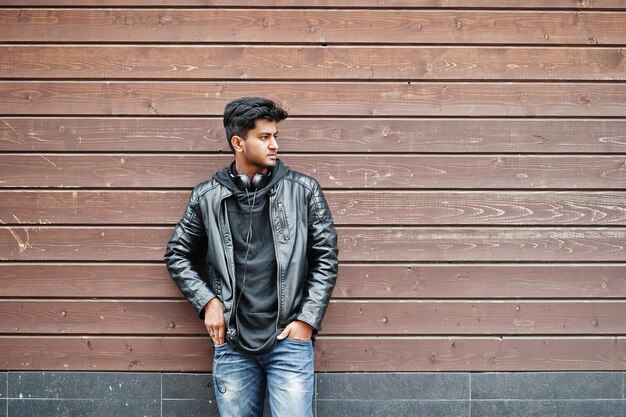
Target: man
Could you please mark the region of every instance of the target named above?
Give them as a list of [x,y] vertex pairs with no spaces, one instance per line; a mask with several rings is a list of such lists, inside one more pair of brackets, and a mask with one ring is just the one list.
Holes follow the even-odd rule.
[[187,299],[198,311],[214,344],[213,376],[217,403],[222,417],[262,416],[265,392],[267,387],[273,417],[311,417],[314,384],[312,343],[325,313],[337,276],[337,238],[329,208],[317,181],[303,174],[291,170],[278,159],[277,123],[287,118],[287,113],[270,100],[257,97],[245,97],[230,102],[224,110],[224,124],[229,145],[234,153],[234,162],[194,188],[188,205],[167,246],[165,258],[171,276]]

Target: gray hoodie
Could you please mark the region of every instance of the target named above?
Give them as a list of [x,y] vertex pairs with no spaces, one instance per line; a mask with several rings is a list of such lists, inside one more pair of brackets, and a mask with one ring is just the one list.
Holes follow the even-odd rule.
[[233,180],[237,174],[234,163],[215,174],[213,178],[234,192],[232,197],[226,199],[226,208],[234,245],[234,252],[236,283],[237,288],[235,312],[232,317],[238,329],[239,337],[238,350],[251,354],[262,354],[271,350],[276,344],[276,337],[282,330],[277,327],[278,309],[277,266],[269,214],[269,195],[273,186],[289,172],[289,168],[278,160],[276,166],[268,173],[269,181],[263,188],[253,191],[241,191]]

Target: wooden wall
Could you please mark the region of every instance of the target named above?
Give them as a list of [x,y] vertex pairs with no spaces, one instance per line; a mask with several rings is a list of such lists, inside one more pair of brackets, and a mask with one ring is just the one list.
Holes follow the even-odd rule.
[[304,0],[251,2],[238,0],[176,0],[3,0],[0,15],[0,368],[15,370],[84,370],[209,371],[211,350],[205,329],[171,281],[162,262],[164,247],[194,185],[231,160],[220,121],[225,103],[242,95],[264,95],[282,103],[292,116],[281,125],[281,158],[293,168],[316,177],[325,188],[340,234],[341,275],[317,347],[317,371],[413,371],[624,370],[626,364],[626,4],[621,0],[387,0]]

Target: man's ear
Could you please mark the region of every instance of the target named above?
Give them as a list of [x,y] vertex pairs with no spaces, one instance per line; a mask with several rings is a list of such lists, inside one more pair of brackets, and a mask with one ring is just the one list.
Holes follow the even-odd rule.
[[236,153],[237,152],[243,152],[243,145],[244,139],[239,136],[235,135],[233,135],[231,139],[231,143]]

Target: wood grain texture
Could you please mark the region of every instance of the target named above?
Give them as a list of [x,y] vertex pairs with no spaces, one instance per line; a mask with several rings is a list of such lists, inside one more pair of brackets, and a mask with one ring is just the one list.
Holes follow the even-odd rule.
[[[324,192],[336,225],[342,225],[523,225],[626,225],[626,194],[619,192],[579,191],[535,191],[531,192],[483,191],[334,191]],[[0,190],[0,221],[7,225],[50,225],[81,224],[86,225],[135,224],[172,225],[179,221],[189,199],[190,191],[112,191]]]
[[619,48],[568,48],[454,47],[391,47],[255,46],[66,46],[20,46],[0,46],[0,77],[10,79],[79,79],[88,78],[139,79],[154,79],[253,80],[258,79],[281,80],[312,80],[316,79],[357,80],[505,80],[624,80],[626,76],[626,50]]
[[570,230],[559,228],[532,229],[520,228],[394,228],[385,229],[353,228],[340,229],[339,243],[341,260],[358,261],[526,261],[621,261],[625,260],[626,246],[626,231],[622,229],[580,229]]
[[[626,153],[626,120],[578,119],[427,119],[360,118],[352,119],[322,118],[305,119],[292,117],[279,124],[281,152],[331,153],[335,152],[394,153],[434,152],[483,153]],[[0,151],[23,152],[178,152],[229,152],[221,118],[148,118],[38,117],[0,117]]]
[[[292,154],[280,156],[282,160],[293,169],[316,178],[324,189],[425,189],[487,189],[491,188],[514,189],[624,189],[626,185],[626,160],[623,155],[607,156],[568,156],[448,155],[350,155]],[[44,187],[67,188],[87,187],[108,188],[191,188],[201,182],[209,180],[213,173],[232,163],[231,155],[137,154],[82,154],[78,155],[56,154],[8,154],[0,156],[0,169],[3,173],[0,187]]]
[[[278,7],[285,8],[289,7],[334,8],[414,8],[437,8],[441,7],[460,8],[472,7],[477,8],[483,8],[540,9],[548,6],[552,9],[558,9],[562,8],[587,10],[592,9],[622,9],[626,8],[621,0],[562,0],[557,3],[546,4],[545,0],[528,0],[522,3],[515,0],[472,0],[470,4],[465,0],[387,0],[383,3],[378,0],[265,0],[262,5],[266,7]],[[124,7],[143,6],[180,6],[180,2],[176,0],[136,0],[132,2],[124,0],[4,0],[3,4],[9,6],[33,7],[50,6],[70,7],[81,6],[120,6]],[[209,5],[206,0],[186,0],[185,6],[225,7],[250,6],[249,0],[212,0]]]
[[[338,232],[339,259],[343,261],[360,262],[418,262],[478,261],[499,262],[534,261],[570,262],[601,261],[624,261],[626,252],[626,228],[585,228],[565,229],[561,228],[461,227],[391,227],[383,228],[361,227],[339,227]],[[1,226],[0,231],[0,260],[14,261],[161,261],[167,243],[172,233],[172,228],[144,227],[13,227]]]
[[563,11],[473,11],[451,10],[347,10],[217,9],[0,9],[0,39],[13,42],[139,42],[162,43],[200,42],[223,43],[331,43],[438,44],[538,44],[621,45],[624,41],[623,28],[626,24],[626,13],[621,12]]
[[464,116],[499,116],[626,117],[626,83],[553,83],[385,82],[143,82],[100,81],[88,82],[44,82],[0,81],[0,115],[110,115],[179,116],[202,115],[219,116],[228,102],[241,96],[254,95],[267,97],[278,102],[294,116]]
[[[622,337],[434,337],[409,338],[383,337],[368,338],[360,337],[320,337],[316,344],[315,358],[316,372],[437,371],[547,371],[626,370],[626,339]],[[81,370],[210,372],[212,365],[212,350],[208,337],[148,337],[46,336],[9,336],[0,338],[0,365],[7,370],[53,370],[76,371]]]
[[182,295],[171,278],[164,264],[149,264],[143,263],[121,264],[77,263],[58,264],[50,263],[30,263],[26,264],[12,263],[0,263],[0,297],[43,298],[49,297],[82,298],[112,298],[116,299],[137,298],[159,298],[182,299]]
[[316,366],[322,371],[397,371],[401,372],[423,370],[440,371],[449,370],[479,371],[568,370],[597,370],[606,369],[621,370],[626,369],[626,351],[623,338],[524,338],[520,337],[484,338],[375,338],[343,338],[321,339],[316,347]]
[[558,371],[626,371],[626,51],[626,4],[621,0],[564,0],[559,2],[503,0],[270,0],[252,5],[245,0],[138,0],[4,0],[0,14],[0,370],[211,372],[213,351],[202,322],[171,279],[162,259],[165,245],[185,207],[190,189],[232,160],[220,120],[226,102],[241,96],[261,95],[274,99],[290,112],[290,118],[279,125],[281,158],[291,167],[320,180],[338,227],[341,265],[337,284],[316,349],[317,372]]
[[[462,298],[472,299],[523,298],[546,299],[574,298],[583,299],[597,298],[602,299],[626,298],[626,264],[398,264],[359,264],[343,263],[340,267],[338,280],[333,295],[333,299],[449,299]],[[130,298],[151,299],[158,298],[181,299],[182,295],[171,279],[164,264],[135,263],[129,264],[95,263],[0,263],[0,297],[21,298],[97,298],[126,299]]]
[[[396,335],[409,336],[444,335],[618,335],[626,332],[626,301],[472,301],[348,301],[331,301],[323,323],[322,335]],[[204,336],[207,332],[204,323],[186,300],[175,301],[65,300],[44,301],[34,300],[3,300],[0,304],[0,334],[37,334],[130,335],[187,335]]]
[[596,297],[606,299],[614,297],[623,297],[626,292],[626,265],[620,264],[529,264],[412,264],[405,265],[389,264],[344,264],[340,268],[340,275],[333,295],[335,299],[346,298],[435,298],[441,299],[456,298],[590,298]]

